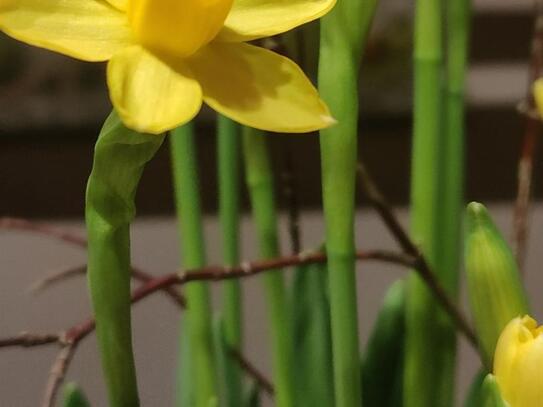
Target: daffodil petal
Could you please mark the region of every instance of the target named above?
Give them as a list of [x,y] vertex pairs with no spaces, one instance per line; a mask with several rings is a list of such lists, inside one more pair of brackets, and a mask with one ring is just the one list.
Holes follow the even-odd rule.
[[0,30],[18,40],[87,61],[101,61],[109,59],[113,54],[132,43],[130,31],[126,15],[102,0],[14,0],[0,7]]
[[204,93],[204,101],[214,109],[240,123],[259,129],[278,132],[302,133],[321,129],[334,123],[327,107],[319,97],[317,91],[298,66],[289,59],[265,49],[241,43],[218,43],[214,42],[200,51],[187,61],[196,78],[201,85]]
[[126,11],[128,6],[128,1],[130,0],[107,0],[108,2],[116,8],[122,11]]
[[235,0],[231,10],[225,22],[223,29],[216,38],[221,41],[238,42],[244,42],[260,38],[271,36],[282,33],[323,16],[335,5],[336,0]]
[[111,101],[126,126],[140,132],[159,134],[190,121],[199,112],[202,102],[202,92],[200,86],[190,75],[189,71],[178,65],[175,71],[162,61],[139,46],[133,46],[115,55],[109,62],[107,75]]

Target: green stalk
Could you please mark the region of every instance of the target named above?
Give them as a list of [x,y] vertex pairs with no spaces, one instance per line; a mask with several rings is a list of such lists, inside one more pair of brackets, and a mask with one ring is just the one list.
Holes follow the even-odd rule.
[[465,80],[467,68],[471,0],[457,0],[447,2],[447,41],[448,49],[447,62],[446,105],[446,125],[444,149],[444,169],[446,182],[442,183],[443,191],[443,213],[447,215],[442,217],[442,236],[444,249],[443,258],[443,284],[455,294],[458,290],[458,269],[460,260],[461,234],[462,217],[464,205],[464,155],[465,123]]
[[[277,221],[272,170],[270,165],[265,136],[262,132],[248,128],[243,128],[243,147],[246,177],[259,244],[259,250],[262,258],[273,258],[279,255],[277,228]],[[294,387],[293,383],[291,326],[287,303],[287,298],[283,276],[280,270],[265,273],[263,277],[271,331],[273,375],[276,393],[276,406],[281,407],[294,407]]]
[[88,278],[94,312],[100,354],[111,407],[135,407],[139,405],[131,337],[130,264],[130,244],[129,227],[135,215],[135,195],[145,164],[150,161],[162,143],[164,137],[139,134],[124,127],[114,111],[105,122],[96,144],[93,167],[88,183],[86,198],[86,220],[88,239]]
[[[239,165],[240,129],[239,125],[226,117],[219,115],[217,133],[218,153],[219,207],[219,212],[222,229],[223,252],[224,264],[228,266],[235,266],[239,264],[239,198],[240,192],[239,183],[240,169]],[[223,316],[225,340],[228,347],[239,350],[242,346],[242,335],[241,288],[237,280],[223,282]],[[233,407],[241,406],[243,393],[242,388],[242,377],[240,368],[238,363],[230,358],[230,362],[229,374],[225,379],[227,383],[227,396],[226,405]]]
[[355,180],[357,153],[358,115],[358,70],[363,47],[375,10],[376,0],[340,0],[334,9],[321,20],[321,35],[319,69],[319,88],[323,99],[328,105],[338,124],[320,132],[323,196],[326,231],[326,248],[328,257],[335,391],[336,407],[360,407],[361,396],[356,292],[354,226]]
[[[197,268],[205,265],[205,251],[200,200],[199,196],[193,124],[189,124],[173,130],[170,138],[173,169],[175,198],[179,225],[179,231],[182,241],[183,264],[184,269]],[[196,407],[208,407],[214,403],[218,403],[218,391],[214,357],[210,297],[208,287],[205,283],[196,282],[188,284],[185,289],[187,304],[188,331],[191,354],[190,360],[194,379],[194,399]]]
[[[444,73],[442,44],[443,32],[441,0],[418,0],[416,5],[415,24],[415,85],[413,150],[412,155],[412,224],[413,234],[436,273],[439,280],[453,297],[457,297],[463,191],[463,89],[465,71],[466,25],[458,18],[467,4],[464,0],[452,2],[449,7],[449,69],[446,88],[446,105],[442,102],[444,95]],[[404,385],[404,407],[437,407],[453,405],[456,346],[456,334],[451,322],[439,308],[431,293],[419,277],[413,274],[409,280],[409,291],[407,303],[407,325]]]
[[333,377],[332,368],[332,354],[329,305],[327,295],[327,275],[326,266],[322,264],[313,264],[295,268],[290,299],[291,301],[290,312],[292,316],[294,344],[294,365],[296,381],[297,399],[296,407],[334,407]]
[[[442,268],[440,278],[443,285],[448,291],[452,298],[458,298],[458,291],[462,253],[462,230],[464,207],[465,125],[465,103],[464,96],[468,54],[470,10],[470,0],[457,0],[446,2],[447,30],[447,73],[445,91],[445,134],[442,164],[444,173],[438,184],[441,188],[442,204],[438,207],[439,213],[437,218],[441,221],[437,239],[441,241],[441,250],[439,262]],[[443,366],[443,378],[439,392],[444,400],[452,400],[447,404],[452,405],[454,397],[456,351],[457,340],[454,326],[446,320],[442,340]]]

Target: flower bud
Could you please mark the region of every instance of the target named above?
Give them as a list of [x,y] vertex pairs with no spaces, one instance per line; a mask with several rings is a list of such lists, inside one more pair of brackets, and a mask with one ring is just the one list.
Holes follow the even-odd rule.
[[494,375],[499,386],[501,395],[510,407],[531,407],[543,405],[543,377],[542,373],[543,359],[543,326],[538,326],[535,320],[527,315],[523,317],[517,317],[508,323],[499,338],[496,348],[494,360]]
[[501,393],[500,388],[497,382],[496,377],[492,374],[488,374],[485,378],[481,386],[480,391],[479,404],[476,405],[479,407],[512,407],[505,402]]
[[471,311],[479,340],[479,346],[484,356],[487,367],[491,366],[492,358],[498,338],[506,324],[513,318],[528,313],[528,301],[519,274],[515,259],[511,251],[483,205],[473,202],[468,205],[467,212],[467,223],[465,241],[465,266]]

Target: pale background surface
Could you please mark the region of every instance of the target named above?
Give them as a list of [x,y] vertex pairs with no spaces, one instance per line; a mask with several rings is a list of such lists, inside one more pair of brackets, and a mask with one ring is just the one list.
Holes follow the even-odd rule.
[[[90,312],[84,279],[70,280],[37,296],[29,295],[26,290],[33,282],[54,271],[83,264],[86,256],[81,251],[45,238],[22,233],[0,231],[0,337],[24,330],[43,332],[57,331],[82,321]],[[24,61],[31,76],[15,87],[19,98],[14,104],[14,94],[0,86],[0,129],[8,133],[31,123],[37,126],[79,125],[101,120],[109,110],[102,75],[98,72],[100,85],[84,96],[67,88],[58,93],[37,94],[36,82],[59,72],[64,77],[75,76],[76,62],[45,52],[34,52]],[[162,295],[158,294],[136,306],[134,316],[135,345],[142,402],[143,406],[173,406],[173,383],[179,316],[178,310]],[[29,350],[0,350],[0,407],[32,407],[38,405],[56,347]],[[512,110],[525,91],[527,72],[525,60],[475,60],[468,75],[468,101],[471,108],[492,107]],[[141,218],[133,227],[133,263],[154,274],[172,273],[179,263],[175,222],[170,218]],[[408,112],[410,108],[409,55],[408,43],[399,42],[406,54],[400,65],[393,61],[388,63],[396,67],[383,78],[375,77],[366,85],[362,106],[369,111],[374,107],[382,112]],[[359,293],[361,337],[365,341],[386,288],[392,281],[405,274],[400,268],[376,263],[360,264]],[[259,278],[245,281],[246,307],[246,355],[269,376],[266,318]],[[81,345],[67,377],[80,382],[89,395],[94,406],[106,406],[104,390],[93,335]],[[20,180],[25,166],[37,165],[28,148],[8,145],[0,149],[3,154],[14,150],[20,167],[12,162],[0,175],[5,177],[0,184],[9,186],[0,194],[8,203],[9,214],[22,212],[19,206],[9,206],[13,185],[7,181],[14,179],[25,188],[23,198],[37,206],[63,198],[53,193],[44,197],[35,186]],[[532,217],[532,238],[527,260],[527,285],[536,317],[541,315],[543,278],[540,271],[543,255],[538,248],[543,245],[543,206],[539,206]],[[394,243],[373,212],[361,211],[357,219],[358,244],[363,248],[395,248]],[[474,0],[477,14],[516,14],[530,12],[534,0]],[[381,4],[376,28],[386,39],[395,14],[404,15],[414,1],[390,0]],[[56,165],[61,166],[66,178],[57,178],[44,171],[49,182],[46,187],[54,189],[56,183],[68,191],[66,169],[75,170],[59,153],[40,145],[34,148],[48,159],[48,171]],[[460,342],[459,392],[461,400],[477,366],[475,356],[464,342]],[[320,243],[322,238],[321,214],[312,212],[303,215],[303,231],[305,247],[310,248]],[[216,218],[206,218],[210,262],[219,262],[220,244]],[[510,205],[492,205],[491,210],[506,236],[510,236],[512,212]],[[253,230],[246,219],[243,225],[244,259],[256,259]],[[54,222],[83,233],[82,222]],[[82,196],[72,192],[70,196],[78,210],[82,210]],[[477,156],[486,164],[500,159],[490,153]],[[502,179],[484,178],[483,182],[508,184]],[[61,149],[71,155],[73,145],[63,145]],[[489,48],[502,47],[500,41],[487,43]],[[528,55],[528,43],[517,44]],[[471,171],[472,178],[482,178],[483,174]],[[407,223],[407,211],[401,210],[402,220]],[[490,124],[485,130],[500,135]],[[286,229],[282,227],[283,239],[287,241]],[[74,153],[72,160],[79,160],[81,156]],[[516,157],[518,149],[513,149],[510,154]],[[411,36],[407,25],[405,35]],[[382,90],[388,84],[391,89]],[[518,137],[518,131],[510,137]]]
[[[0,269],[2,277],[0,288],[0,335],[5,336],[24,330],[47,332],[59,330],[81,321],[89,314],[89,306],[83,278],[68,281],[37,296],[32,296],[25,291],[34,281],[54,271],[82,264],[86,258],[81,251],[42,237],[36,237],[25,233],[0,231]],[[136,305],[134,315],[135,346],[142,402],[142,406],[173,406],[173,375],[178,327],[178,311],[161,293]],[[52,348],[0,350],[0,406],[19,407],[30,407],[38,405],[52,359],[57,348]],[[138,219],[133,228],[133,252],[134,264],[155,274],[169,273],[175,270],[178,263],[176,229],[174,220],[169,218]],[[401,268],[373,262],[361,264],[358,282],[361,335],[364,343],[386,288],[393,280],[404,275]],[[244,281],[245,297],[246,354],[255,364],[269,375],[266,318],[260,282],[257,277]],[[68,375],[69,379],[79,381],[90,396],[94,406],[107,406],[93,336],[84,342],[78,351]],[[531,218],[532,241],[527,260],[527,285],[536,317],[543,305],[540,294],[543,282],[540,266],[542,255],[538,247],[543,243],[543,207],[539,206]],[[384,248],[395,249],[395,244],[373,212],[364,210],[357,214],[357,239],[360,248]],[[459,394],[463,396],[477,367],[473,351],[461,340],[460,345],[460,365],[458,369]],[[319,245],[322,234],[322,223],[319,213],[304,213],[302,220],[304,247],[309,248]],[[220,250],[219,234],[216,218],[206,218],[206,226],[210,262],[219,262]],[[506,235],[510,235],[512,211],[510,205],[490,205],[491,212]],[[246,218],[242,224],[244,259],[256,259],[253,230]],[[55,222],[60,225],[82,233],[82,224],[71,222]],[[285,242],[289,239],[283,222],[281,231]],[[400,214],[403,221],[407,224],[407,212],[401,209]]]

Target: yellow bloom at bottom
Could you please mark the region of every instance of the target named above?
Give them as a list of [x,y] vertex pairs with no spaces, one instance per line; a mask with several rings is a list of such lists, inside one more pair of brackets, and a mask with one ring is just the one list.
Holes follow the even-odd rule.
[[537,322],[528,316],[514,318],[504,329],[497,343],[494,360],[494,374],[499,385],[503,399],[512,407],[530,407],[543,406],[543,326],[537,326]]

